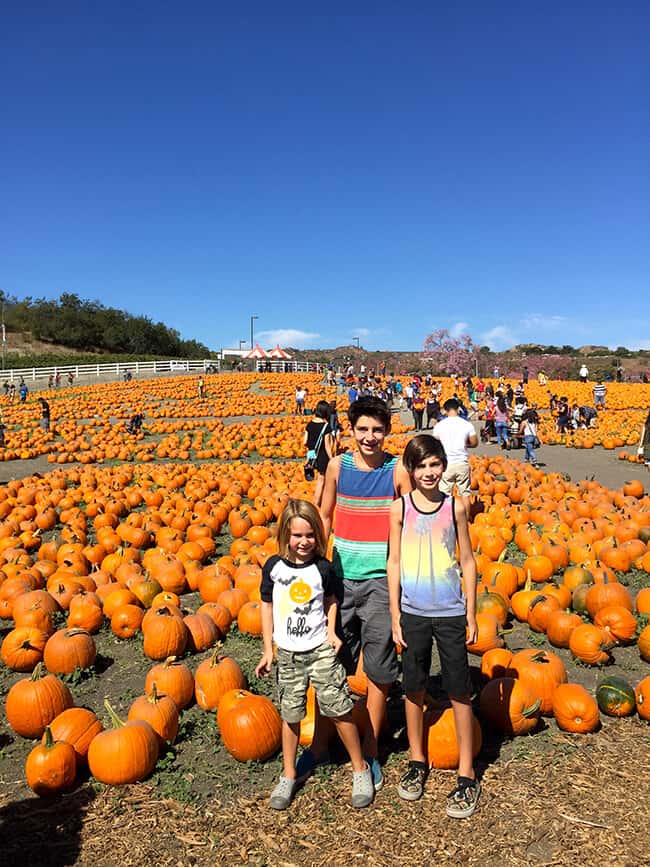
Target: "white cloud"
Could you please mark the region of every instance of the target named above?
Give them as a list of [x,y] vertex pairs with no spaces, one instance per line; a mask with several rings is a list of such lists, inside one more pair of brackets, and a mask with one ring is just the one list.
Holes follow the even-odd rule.
[[449,330],[449,333],[452,338],[458,338],[462,335],[468,333],[468,323],[463,321],[459,321],[452,325]]
[[351,334],[355,336],[362,337],[368,337],[371,333],[370,329],[366,328],[356,328],[351,330]]
[[286,328],[281,328],[256,332],[256,342],[265,347],[273,348],[277,343],[282,347],[288,346],[296,348],[304,348],[311,344],[322,335],[318,333],[308,332],[296,329]]
[[536,313],[524,315],[520,322],[521,326],[527,329],[542,330],[550,330],[559,328],[565,325],[567,321],[566,317],[558,315],[547,315]]
[[511,330],[505,325],[498,325],[485,332],[481,336],[481,342],[484,343],[494,350],[500,350],[509,348],[517,343],[517,339]]

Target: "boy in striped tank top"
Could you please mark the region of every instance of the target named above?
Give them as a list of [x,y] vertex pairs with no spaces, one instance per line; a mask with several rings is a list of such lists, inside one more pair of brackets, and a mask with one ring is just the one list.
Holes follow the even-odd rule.
[[[377,757],[377,741],[386,710],[386,698],[391,685],[398,677],[398,666],[391,628],[386,570],[390,508],[394,498],[411,489],[411,482],[399,459],[384,451],[384,439],[390,431],[391,415],[385,402],[375,397],[362,397],[350,405],[348,416],[356,446],[356,450],[333,458],[327,467],[321,509],[326,538],[334,522],[333,566],[336,574],[343,581],[343,599],[340,606],[341,629],[344,642],[340,657],[348,673],[353,673],[363,651],[363,667],[368,679],[367,705],[370,721],[364,737],[363,752],[372,772],[376,792],[383,784],[383,775]],[[318,735],[318,726],[312,749],[303,753],[298,763],[298,778],[306,777],[325,747]]]
[[[458,783],[448,799],[447,814],[458,819],[472,816],[478,802],[480,786],[473,769],[471,688],[466,644],[476,641],[476,567],[470,540],[466,513],[462,501],[440,492],[439,485],[448,463],[441,442],[430,435],[418,435],[409,442],[402,457],[416,490],[393,502],[390,511],[390,545],[388,576],[393,639],[402,646],[403,686],[406,695],[405,708],[410,754],[409,766],[398,787],[398,795],[407,800],[416,800],[422,796],[428,768],[423,721],[424,699],[430,671],[433,642],[435,637],[440,659],[443,685],[451,701],[459,746]],[[460,564],[455,556],[458,543]]]

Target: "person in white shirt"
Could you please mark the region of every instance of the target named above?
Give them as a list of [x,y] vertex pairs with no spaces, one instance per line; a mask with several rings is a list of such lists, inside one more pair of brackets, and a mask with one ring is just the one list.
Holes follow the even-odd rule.
[[579,371],[579,378],[581,382],[587,382],[588,376],[588,370],[587,365],[583,363]]
[[461,496],[468,521],[470,518],[470,499],[471,493],[468,448],[475,448],[478,444],[478,437],[472,424],[458,415],[460,405],[456,399],[450,398],[444,404],[446,417],[437,423],[431,432],[442,444],[447,458],[448,464],[440,482],[439,489],[446,494],[451,494],[454,485],[456,485],[458,495]]

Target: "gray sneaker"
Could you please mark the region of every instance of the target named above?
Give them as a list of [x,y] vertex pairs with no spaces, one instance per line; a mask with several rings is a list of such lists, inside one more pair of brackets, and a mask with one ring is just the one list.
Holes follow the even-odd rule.
[[352,806],[356,808],[363,808],[369,806],[372,802],[374,798],[374,788],[372,774],[370,767],[366,764],[364,771],[353,772],[352,798],[351,799]]
[[297,785],[296,780],[291,779],[281,776],[278,783],[271,794],[269,802],[269,808],[277,810],[284,810],[288,808],[293,798]]

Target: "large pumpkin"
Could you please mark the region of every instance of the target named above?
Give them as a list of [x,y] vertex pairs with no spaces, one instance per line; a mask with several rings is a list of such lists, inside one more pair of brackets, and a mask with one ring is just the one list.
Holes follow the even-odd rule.
[[101,783],[116,785],[136,782],[145,778],[153,771],[158,757],[159,747],[158,737],[148,722],[141,720],[133,720],[126,723],[119,719],[109,704],[104,702],[115,728],[100,733],[92,740],[88,753],[88,762],[91,773]]
[[574,629],[571,633],[569,641],[569,648],[573,656],[588,665],[603,665],[610,660],[609,649],[611,643],[610,639],[603,629],[591,624],[582,624]]
[[44,650],[44,660],[46,668],[51,672],[57,674],[68,674],[73,672],[77,669],[86,669],[94,663],[96,656],[96,647],[92,636],[84,629],[65,629],[57,630],[48,640]]
[[636,619],[632,613],[626,607],[619,605],[609,605],[599,608],[594,618],[594,623],[607,631],[612,639],[612,643],[623,644],[631,643],[635,637],[638,624]]
[[154,660],[161,660],[173,656],[179,657],[184,653],[189,637],[189,631],[182,618],[165,607],[156,611],[152,609],[143,621],[142,626],[144,637],[143,647],[145,655]]
[[600,710],[607,715],[616,717],[629,716],[634,712],[636,705],[634,689],[624,678],[612,675],[601,681],[597,688],[596,697]]
[[583,622],[580,616],[574,612],[559,610],[551,613],[547,621],[546,632],[549,642],[556,647],[568,648],[571,634],[576,627],[580,626]]
[[504,642],[499,633],[499,624],[497,619],[492,613],[486,613],[477,614],[476,619],[478,630],[477,638],[475,642],[467,645],[468,652],[477,655],[481,655],[488,650],[499,647],[503,647]]
[[480,708],[482,716],[499,731],[512,736],[526,733],[531,731],[537,726],[541,711],[541,700],[537,698],[529,687],[518,680],[510,677],[503,677],[490,680],[483,689],[480,696]]
[[639,633],[637,644],[640,655],[645,661],[650,662],[650,625],[648,625]]
[[570,732],[583,733],[592,732],[598,727],[600,720],[597,702],[582,685],[563,683],[556,688],[553,698],[553,714],[560,729]]
[[154,665],[148,672],[145,679],[145,692],[150,693],[155,686],[160,694],[171,696],[180,710],[186,707],[191,703],[194,696],[194,677],[186,664],[172,656],[167,658],[164,662]]
[[71,745],[75,751],[78,763],[86,762],[89,746],[94,737],[104,729],[101,722],[93,712],[85,708],[77,708],[71,707],[56,716],[50,725],[52,736],[55,741],[62,741]]
[[4,664],[9,668],[15,671],[24,672],[32,671],[38,663],[42,660],[44,649],[48,640],[48,633],[36,627],[20,626],[10,631],[4,638],[0,652],[0,656]]
[[[439,769],[457,769],[459,764],[459,749],[454,714],[451,708],[428,711],[425,717],[425,735],[427,747],[427,755],[430,766]],[[477,719],[472,714],[472,754],[475,758],[480,751],[482,744],[482,738],[481,729]]]
[[532,691],[541,701],[541,713],[546,716],[552,715],[553,709],[553,698],[556,688],[567,681],[565,666],[560,658],[550,651],[530,649],[525,649],[515,654],[510,663],[510,670],[516,672],[519,681],[530,687]]
[[245,689],[247,684],[245,675],[238,663],[231,657],[220,655],[218,648],[209,659],[203,661],[198,667],[195,674],[195,693],[197,704],[204,710],[216,710],[222,697],[228,692],[239,689]]
[[68,687],[52,674],[42,675],[42,665],[38,664],[31,676],[15,683],[9,691],[6,701],[6,714],[9,724],[16,733],[27,738],[38,738],[42,736],[46,727],[62,712],[73,705],[73,699]]
[[239,761],[264,760],[274,754],[280,748],[282,724],[280,716],[275,706],[268,698],[251,693],[245,690],[233,690],[222,697],[217,713],[217,720],[222,740],[227,750]]
[[636,685],[635,690],[635,696],[638,714],[643,720],[650,720],[650,676],[647,676]]
[[62,741],[54,742],[50,728],[46,726],[44,743],[33,748],[27,758],[25,768],[27,783],[38,796],[49,796],[57,794],[73,786],[76,774],[76,755],[73,747]]
[[149,694],[136,698],[129,709],[128,720],[143,720],[149,723],[158,736],[161,744],[174,742],[178,733],[179,721],[179,711],[177,705],[171,697],[163,695],[159,695],[155,685]]

